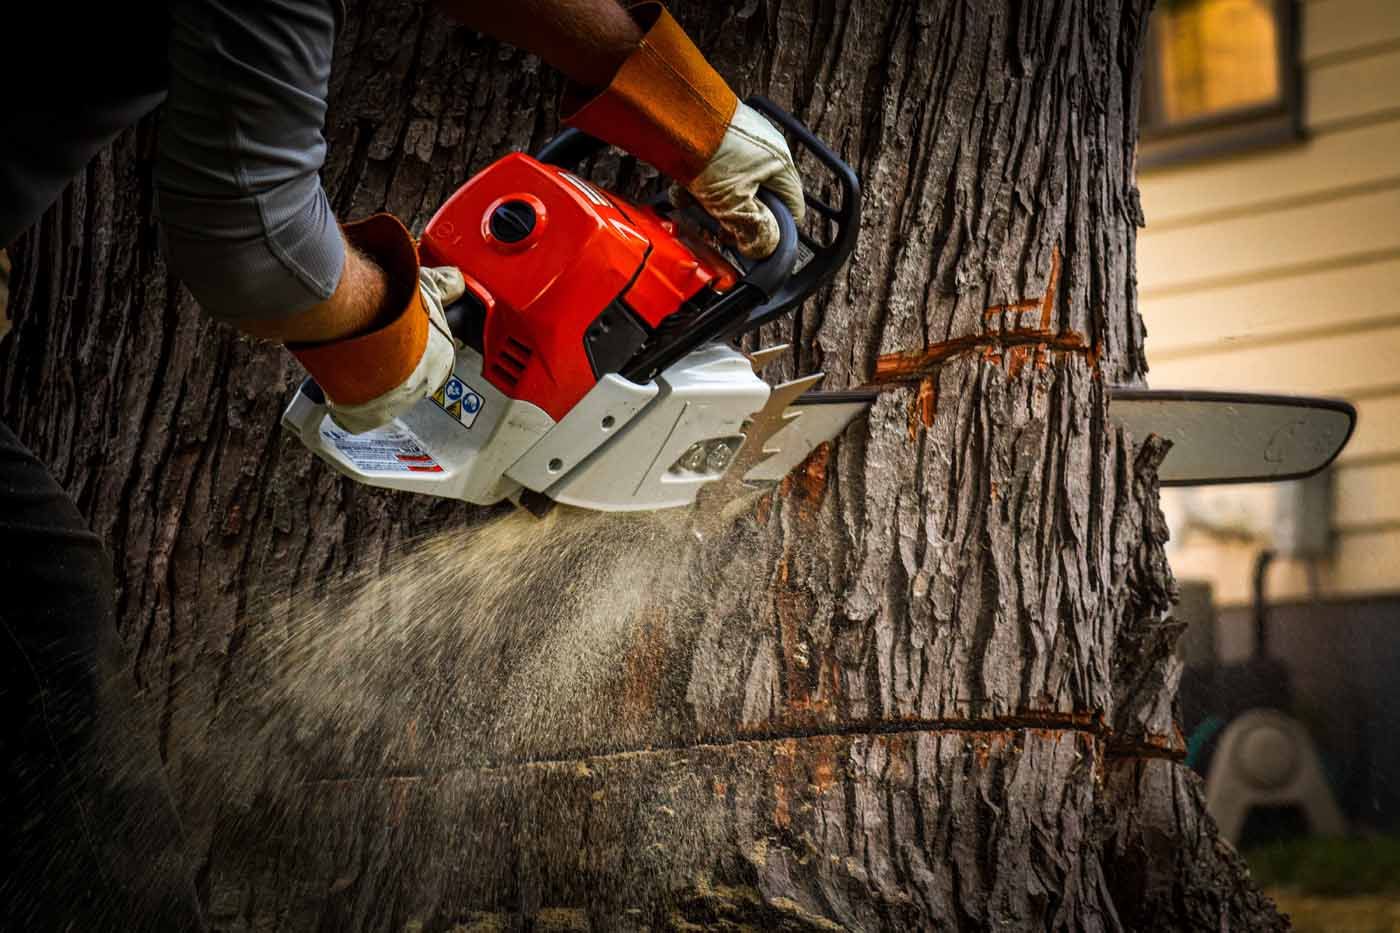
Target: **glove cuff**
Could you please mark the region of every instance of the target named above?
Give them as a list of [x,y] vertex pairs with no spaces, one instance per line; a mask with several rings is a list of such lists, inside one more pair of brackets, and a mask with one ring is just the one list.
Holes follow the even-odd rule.
[[344,405],[361,405],[391,391],[411,377],[423,356],[428,340],[429,319],[419,289],[419,258],[413,238],[399,219],[383,213],[343,226],[346,242],[371,257],[385,272],[388,285],[385,312],[394,314],[389,322],[368,333],[327,343],[287,345],[289,350],[334,402]]
[[561,107],[563,122],[628,151],[682,184],[688,184],[700,173],[718,148],[739,103],[735,94],[708,62],[661,3],[646,1],[628,10],[645,32],[636,50],[628,57],[607,87],[590,98],[588,91],[571,83],[567,85]]

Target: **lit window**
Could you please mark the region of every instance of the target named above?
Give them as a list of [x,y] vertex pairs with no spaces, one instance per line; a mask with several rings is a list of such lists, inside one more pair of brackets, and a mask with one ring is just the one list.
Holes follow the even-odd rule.
[[1299,132],[1295,14],[1292,0],[1161,0],[1151,22],[1143,79],[1140,164],[1148,166],[1214,156],[1297,139]]

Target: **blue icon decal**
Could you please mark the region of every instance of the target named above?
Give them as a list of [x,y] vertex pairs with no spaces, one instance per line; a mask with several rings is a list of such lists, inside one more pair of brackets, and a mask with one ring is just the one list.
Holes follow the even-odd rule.
[[474,423],[477,415],[484,408],[485,399],[454,375],[430,397],[432,402],[442,409],[450,416],[456,419],[465,427],[470,429]]

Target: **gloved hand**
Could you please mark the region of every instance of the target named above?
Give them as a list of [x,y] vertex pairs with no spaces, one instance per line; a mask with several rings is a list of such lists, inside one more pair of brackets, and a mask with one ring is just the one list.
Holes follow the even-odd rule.
[[356,404],[344,404],[327,394],[327,406],[330,416],[339,426],[352,433],[363,433],[387,423],[442,386],[451,375],[456,355],[456,343],[449,330],[444,309],[462,296],[465,285],[460,271],[453,267],[421,268],[419,274],[421,303],[429,318],[426,344],[416,366],[403,381],[367,401]]
[[805,213],[801,182],[785,139],[764,117],[741,103],[660,3],[646,2],[629,10],[645,35],[605,89],[590,97],[585,89],[570,85],[563,101],[564,122],[629,151],[677,181],[734,237],[739,248],[750,259],[769,256],[778,244],[778,227],[768,208],[755,198],[759,186],[767,186],[780,196],[799,222]]
[[684,188],[734,238],[741,253],[750,258],[765,258],[776,249],[781,233],[770,209],[756,198],[759,187],[767,187],[782,199],[800,224],[806,213],[802,184],[785,138],[763,115],[740,102],[719,146],[701,173]]
[[464,294],[465,285],[460,271],[452,267],[420,268],[416,248],[409,232],[392,215],[380,214],[344,227],[347,242],[373,258],[385,271],[389,287],[388,307],[402,309],[384,326],[369,333],[329,343],[287,346],[324,391],[331,418],[348,432],[361,433],[386,424],[445,383],[452,372],[457,346],[448,327],[444,309]]

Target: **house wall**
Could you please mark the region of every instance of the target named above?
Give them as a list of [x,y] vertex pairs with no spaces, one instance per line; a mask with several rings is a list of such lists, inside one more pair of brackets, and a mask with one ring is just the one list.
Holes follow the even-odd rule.
[[[1301,561],[1280,561],[1270,573],[1270,598],[1285,600],[1315,595],[1328,600],[1400,591],[1400,0],[1303,0],[1300,5],[1306,139],[1299,144],[1141,173],[1140,184],[1147,225],[1139,237],[1138,275],[1153,388],[1208,387],[1334,395],[1352,400],[1360,414],[1357,431],[1335,470],[1336,546],[1333,558],[1318,563],[1312,578]],[[1241,536],[1229,541],[1197,531],[1185,533],[1172,554],[1178,576],[1211,581],[1219,604],[1238,605],[1248,601],[1251,565],[1262,543]],[[1182,493],[1164,496],[1170,514],[1181,509]],[[1272,496],[1270,489],[1245,489],[1242,498]]]

